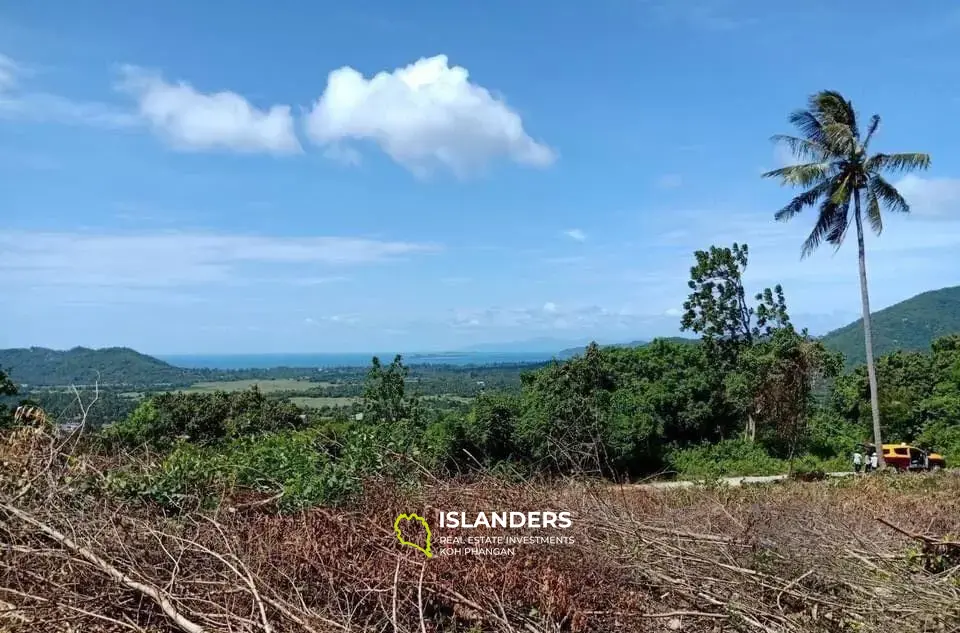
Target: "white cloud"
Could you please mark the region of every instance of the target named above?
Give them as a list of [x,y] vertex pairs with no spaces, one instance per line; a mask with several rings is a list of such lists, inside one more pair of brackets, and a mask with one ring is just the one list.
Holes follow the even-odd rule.
[[531,307],[472,309],[456,309],[448,323],[454,327],[479,328],[504,331],[521,330],[531,333],[546,330],[580,331],[590,333],[599,330],[623,330],[629,336],[636,335],[636,329],[646,323],[657,321],[660,317],[653,315],[640,315],[627,310],[614,311],[595,305],[580,306],[563,309],[550,302],[539,308]]
[[957,213],[960,209],[960,179],[952,178],[923,178],[912,174],[908,174],[894,184],[910,205],[912,214],[923,216],[945,216]]
[[0,275],[9,282],[35,286],[52,285],[131,287],[163,287],[217,283],[277,282],[278,275],[252,274],[250,266],[294,267],[283,271],[290,282],[325,283],[338,278],[316,276],[316,267],[360,265],[393,260],[399,257],[438,250],[438,245],[338,237],[277,237],[174,232],[145,234],[29,233],[0,231]]
[[674,317],[681,316],[683,312],[679,309],[674,307],[675,308],[669,308],[663,313],[667,316]]
[[580,229],[570,229],[565,231],[564,230],[564,234],[574,240],[581,242],[585,241],[587,238],[586,234]]
[[242,152],[262,152],[278,154],[298,153],[302,149],[294,131],[294,124],[289,105],[273,105],[267,111],[256,108],[240,95],[227,91],[206,94],[200,92],[185,82],[168,83],[161,75],[132,66],[122,68],[122,78],[117,88],[137,99],[139,114],[155,131],[177,149],[192,150],[226,149]]
[[469,71],[459,66],[449,67],[446,55],[437,55],[389,72],[381,72],[368,79],[355,69],[346,66],[329,73],[326,89],[308,116],[307,131],[312,140],[319,145],[336,144],[352,140],[373,141],[394,160],[419,175],[428,173],[434,165],[443,165],[462,176],[499,156],[504,156],[522,164],[543,167],[552,163],[557,157],[552,149],[536,141],[525,132],[520,116],[485,88],[469,81]]
[[108,103],[76,101],[53,93],[21,90],[21,77],[29,73],[21,64],[0,53],[0,117],[31,121],[89,125],[113,129],[131,127],[138,124],[137,116]]
[[304,325],[319,326],[325,323],[330,323],[346,325],[356,325],[360,320],[359,315],[349,314],[344,315],[336,315],[322,316],[316,319],[310,317],[304,318]]
[[0,94],[16,86],[17,82],[17,77],[21,70],[18,64],[8,57],[0,53]]
[[683,177],[679,174],[664,174],[658,179],[657,183],[659,187],[666,189],[679,188],[683,183]]

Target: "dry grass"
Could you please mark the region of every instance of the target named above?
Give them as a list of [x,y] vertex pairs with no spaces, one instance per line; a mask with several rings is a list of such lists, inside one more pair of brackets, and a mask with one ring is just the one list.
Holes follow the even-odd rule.
[[[407,493],[386,482],[370,482],[362,506],[348,510],[319,510],[279,517],[268,504],[251,505],[252,499],[234,499],[232,507],[170,519],[157,512],[87,495],[74,486],[98,468],[42,432],[21,429],[0,441],[0,631],[217,631],[311,632],[330,631],[612,631],[960,631],[960,545],[941,542],[960,532],[960,478],[952,475],[881,478],[738,489],[639,491],[572,483],[564,486],[505,485],[492,480],[469,485],[435,484]],[[425,556],[396,542],[392,529],[396,514],[414,511],[433,520],[438,511],[568,510],[574,513],[574,525],[562,534],[576,538],[576,545],[517,545],[515,556]],[[434,539],[455,532],[434,527]]]

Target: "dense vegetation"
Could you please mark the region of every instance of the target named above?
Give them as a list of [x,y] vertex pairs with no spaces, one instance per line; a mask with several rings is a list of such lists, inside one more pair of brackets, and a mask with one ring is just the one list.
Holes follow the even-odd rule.
[[[144,452],[100,482],[112,494],[179,507],[203,502],[233,487],[280,494],[285,508],[348,502],[360,495],[363,479],[373,475],[413,481],[426,471],[437,477],[494,471],[509,476],[595,474],[611,478],[635,478],[666,471],[697,477],[845,468],[850,450],[870,437],[869,389],[863,368],[839,376],[843,358],[791,323],[784,289],[778,286],[750,294],[742,283],[750,252],[745,244],[696,252],[681,328],[699,336],[695,346],[688,339],[660,340],[634,347],[590,345],[581,355],[522,371],[519,367],[463,368],[436,366],[407,367],[399,356],[386,364],[377,359],[365,370],[351,369],[329,383],[304,383],[309,392],[350,394],[350,405],[307,410],[293,404],[287,391],[264,392],[256,386],[236,391],[119,394],[101,390],[97,403],[122,399],[130,410],[90,439],[105,453]],[[952,457],[960,454],[960,339],[959,335],[937,340],[929,352],[897,352],[880,357],[878,367],[885,431],[889,440],[918,442]],[[426,392],[448,393],[459,389],[474,396],[470,402],[431,398]],[[77,393],[59,390],[45,395],[77,400]]]
[[[960,286],[940,289],[923,293],[872,314],[874,348],[877,355],[887,354],[898,350],[909,351],[926,351],[935,339],[960,332]],[[843,353],[848,369],[865,363],[862,320],[857,320],[824,336],[823,340],[828,349]]]
[[198,379],[188,370],[175,367],[158,359],[137,352],[128,348],[93,349],[78,347],[65,351],[61,351],[38,347],[0,350],[0,366],[5,367],[13,380],[19,384],[33,387],[48,386],[91,385],[98,381],[103,385],[131,386],[185,386]]

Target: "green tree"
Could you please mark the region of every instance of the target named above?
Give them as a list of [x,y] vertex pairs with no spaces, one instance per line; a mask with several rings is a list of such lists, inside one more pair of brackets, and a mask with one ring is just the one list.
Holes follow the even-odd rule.
[[[776,330],[789,326],[790,322],[782,287],[766,288],[754,297],[758,304],[755,308],[748,301],[742,278],[748,264],[749,245],[733,243],[732,248],[711,246],[709,251],[698,251],[694,253],[696,264],[691,268],[689,286],[691,292],[685,304],[680,329],[700,334],[708,353],[723,373],[733,375],[737,370],[744,353],[762,338],[771,336]],[[734,392],[739,396],[747,421],[744,431],[745,437],[752,441],[756,434],[758,403],[754,402],[757,386],[753,381],[739,381]]]
[[384,367],[378,357],[373,357],[364,386],[362,399],[365,419],[375,423],[383,423],[391,425],[401,421],[408,421],[418,424],[422,422],[423,410],[418,395],[406,396],[406,384],[410,370],[402,363],[402,356],[398,354],[388,366]]
[[842,365],[842,356],[827,350],[821,342],[810,337],[806,331],[798,332],[790,325],[779,329],[747,349],[741,357],[738,370],[730,375],[737,378],[754,409],[763,429],[762,442],[776,454],[792,461],[801,445],[808,437],[808,424],[814,408],[813,392],[821,380],[836,377]]
[[[0,367],[0,400],[7,397],[14,396],[18,393],[17,386]],[[9,410],[0,402],[0,427],[4,426],[12,422],[13,416],[13,412]]]
[[591,343],[583,354],[563,363],[555,363],[531,375],[523,376],[523,412],[516,429],[517,440],[528,458],[553,470],[563,472],[605,469],[609,464],[604,450],[605,425],[611,394],[616,385],[615,378],[596,343]]
[[909,206],[900,193],[882,175],[886,173],[895,173],[928,168],[930,156],[922,153],[868,154],[870,143],[879,126],[880,116],[872,115],[862,136],[852,103],[836,91],[822,91],[810,97],[807,109],[794,112],[788,120],[800,131],[800,136],[776,135],[773,140],[788,147],[797,159],[806,162],[767,172],[764,177],[780,178],[782,184],[806,189],[774,215],[778,221],[788,220],[806,208],[819,205],[816,225],[802,246],[802,257],[806,257],[824,241],[838,248],[842,243],[852,222],[856,229],[866,356],[870,386],[874,439],[881,467],[883,466],[880,410],[874,362],[865,257],[863,222],[864,211],[873,231],[878,234],[883,230],[881,206],[893,212],[909,213]]

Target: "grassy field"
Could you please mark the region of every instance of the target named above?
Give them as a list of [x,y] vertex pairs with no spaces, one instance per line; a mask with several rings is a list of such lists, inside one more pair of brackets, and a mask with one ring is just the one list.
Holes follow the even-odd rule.
[[274,379],[270,380],[244,380],[205,382],[196,383],[184,391],[191,392],[211,392],[219,390],[231,392],[247,390],[256,385],[265,393],[281,391],[305,391],[312,388],[332,386],[333,383],[325,382],[319,382],[291,379]]
[[289,399],[295,405],[306,408],[320,408],[326,406],[347,406],[359,400],[359,398],[353,397],[293,397]]

